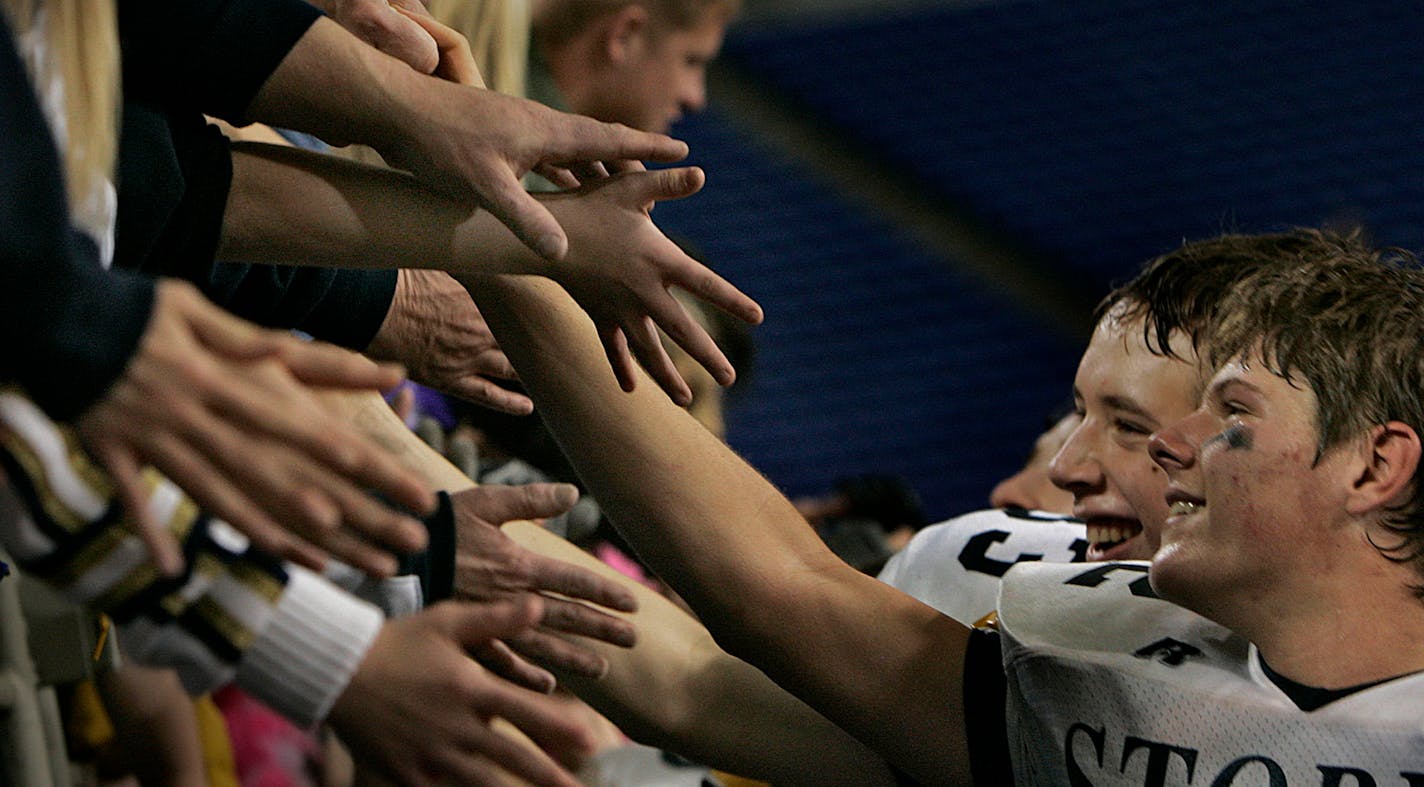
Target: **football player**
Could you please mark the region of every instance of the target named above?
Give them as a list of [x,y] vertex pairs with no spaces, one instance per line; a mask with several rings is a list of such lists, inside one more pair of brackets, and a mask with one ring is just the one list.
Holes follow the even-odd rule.
[[[1006,780],[1010,760],[1018,783],[1233,783],[1238,777],[1267,783],[1420,781],[1417,702],[1393,702],[1372,717],[1359,709],[1379,698],[1410,697],[1424,678],[1396,677],[1417,669],[1420,616],[1407,520],[1419,455],[1419,362],[1403,351],[1424,341],[1424,287],[1351,238],[1304,231],[1275,237],[1220,239],[1263,266],[1247,290],[1293,296],[1284,315],[1253,301],[1234,305],[1242,324],[1276,326],[1249,336],[1214,382],[1205,407],[1180,424],[1131,421],[1079,385],[1086,430],[1096,421],[1102,457],[1135,444],[1145,457],[1151,431],[1159,465],[1172,471],[1172,518],[1154,535],[1146,510],[1097,510],[1108,558],[1132,538],[1161,539],[1159,589],[1186,609],[1156,597],[1144,563],[1023,564],[1005,575],[998,635],[977,632],[894,589],[865,577],[834,558],[771,485],[647,386],[625,396],[596,363],[598,345],[573,305],[540,282],[501,282],[485,291],[482,306],[542,411],[583,477],[642,555],[672,582],[726,648],[760,668],[914,779],[929,784]],[[1172,356],[1191,350],[1191,337],[1161,333],[1124,307],[1095,338],[1105,353],[1138,338]],[[1300,344],[1280,342],[1279,333],[1320,322],[1337,326]],[[1352,312],[1348,307],[1373,288],[1404,302],[1383,320],[1378,297]],[[1337,431],[1316,436],[1317,399],[1352,417],[1322,424]],[[1164,476],[1141,467],[1141,477],[1103,480],[1124,487]],[[1332,391],[1341,380],[1365,392],[1342,402]],[[1265,393],[1245,404],[1228,395],[1248,387]],[[1314,289],[1299,270],[1329,270]],[[1255,377],[1229,376],[1238,357]],[[1309,569],[1289,554],[1300,545],[1310,560]],[[1198,376],[1187,372],[1182,387],[1195,389]],[[1399,371],[1403,384],[1375,381]],[[1275,285],[1291,273],[1304,281]],[[1371,387],[1398,389],[1391,399]]]

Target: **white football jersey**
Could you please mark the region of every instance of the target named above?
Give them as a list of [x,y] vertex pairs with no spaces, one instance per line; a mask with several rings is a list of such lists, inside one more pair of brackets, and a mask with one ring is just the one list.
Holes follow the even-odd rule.
[[880,580],[899,589],[965,625],[972,625],[996,608],[1000,579],[1014,563],[1027,561],[1082,562],[1088,547],[1082,522],[1056,513],[990,509],[965,515],[922,529],[901,552],[893,557],[878,576]]
[[1318,785],[1322,787],[1424,787],[1424,673],[1399,678],[1355,692],[1311,712],[1302,711],[1264,674],[1254,646],[1231,631],[1192,612],[1155,597],[1147,581],[1147,563],[1096,563],[1077,565],[1035,563],[1016,566],[1003,580],[999,621],[1008,686],[1008,736],[1016,783],[1024,785],[1189,785],[1251,787]]

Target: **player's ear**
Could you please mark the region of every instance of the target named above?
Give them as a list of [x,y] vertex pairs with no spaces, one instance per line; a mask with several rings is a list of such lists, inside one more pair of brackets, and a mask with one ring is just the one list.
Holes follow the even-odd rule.
[[604,54],[614,64],[624,64],[636,57],[647,46],[647,38],[651,33],[651,20],[647,9],[642,3],[630,3],[610,14],[604,26]]
[[1421,451],[1420,437],[1412,427],[1401,422],[1392,421],[1374,427],[1363,437],[1359,450],[1359,470],[1347,498],[1346,507],[1349,514],[1360,515],[1401,505],[1413,491],[1415,474],[1419,466]]

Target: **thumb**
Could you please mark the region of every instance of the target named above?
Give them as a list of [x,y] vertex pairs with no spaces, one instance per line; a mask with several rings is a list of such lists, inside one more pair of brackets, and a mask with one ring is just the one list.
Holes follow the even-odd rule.
[[626,179],[636,185],[638,198],[649,203],[674,200],[687,197],[699,192],[705,183],[705,174],[700,167],[682,167],[671,169],[660,170],[644,175],[633,175]]
[[477,516],[496,525],[515,520],[545,518],[559,515],[567,511],[578,501],[578,489],[570,484],[541,483],[514,486],[487,485],[474,488],[467,493],[473,498],[470,502]]
[[436,607],[442,611],[441,629],[455,642],[467,651],[485,646],[492,640],[510,638],[536,625],[543,617],[543,604],[541,599],[531,594],[523,594],[517,597],[493,602],[447,602]]
[[561,260],[568,251],[568,239],[563,229],[547,208],[526,191],[510,173],[504,178],[490,185],[486,194],[487,208],[519,238],[528,247],[543,258],[553,261]]

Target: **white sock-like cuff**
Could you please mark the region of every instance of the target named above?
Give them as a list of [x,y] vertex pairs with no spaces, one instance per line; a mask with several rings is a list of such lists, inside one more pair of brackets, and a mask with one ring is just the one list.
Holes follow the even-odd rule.
[[252,647],[246,651],[237,672],[237,684],[298,725],[305,727],[323,719],[349,682],[384,623],[384,616],[376,606],[356,598],[314,573],[288,563],[289,581],[270,620]]

